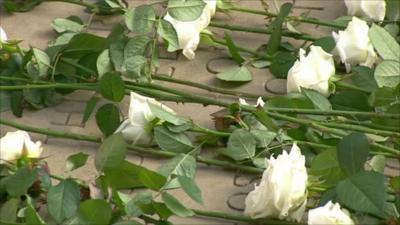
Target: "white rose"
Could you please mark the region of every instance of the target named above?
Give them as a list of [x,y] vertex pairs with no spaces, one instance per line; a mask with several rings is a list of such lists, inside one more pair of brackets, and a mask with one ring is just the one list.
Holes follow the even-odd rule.
[[335,74],[335,68],[333,58],[331,54],[325,52],[321,47],[317,46],[311,46],[309,54],[306,57],[304,49],[300,49],[299,54],[299,60],[296,61],[288,73],[287,80],[287,92],[301,92],[301,87],[315,90],[326,96],[330,95],[329,94],[329,78]]
[[24,131],[18,131],[14,132],[8,132],[5,136],[0,139],[0,163],[4,163],[5,160],[11,162],[19,159],[24,156],[30,158],[38,158],[42,152],[42,145],[40,141],[36,142],[32,142],[28,133]]
[[4,42],[8,40],[6,33],[3,29],[4,28],[0,27],[0,42]]
[[352,20],[344,31],[334,32],[332,34],[335,40],[336,44],[335,51],[334,50],[336,56],[337,54],[345,65],[348,73],[351,69],[351,65],[358,65],[358,64],[369,67],[372,67],[375,62],[378,59],[368,35],[369,28],[366,22],[357,18],[358,17],[353,17]]
[[308,225],[354,225],[353,221],[350,217],[348,211],[344,209],[340,209],[340,205],[338,203],[334,204],[330,201],[329,202],[325,204],[325,206],[320,207],[310,210],[308,214]]
[[121,132],[123,135],[126,141],[132,142],[134,144],[150,144],[153,138],[152,135],[152,129],[153,123],[156,118],[150,109],[149,104],[153,104],[161,107],[167,111],[173,113],[173,110],[152,98],[146,97],[133,92],[131,92],[131,96],[128,117],[128,119],[124,121],[116,131],[115,133]]
[[[257,100],[256,105],[253,106],[258,107],[260,107],[258,106],[262,107],[266,104],[265,103],[261,97],[260,96]],[[239,104],[242,105],[249,105],[245,99],[241,98],[239,98]]]
[[348,14],[352,16],[357,16],[370,19],[377,21],[381,21],[384,19],[386,11],[386,4],[385,0],[344,0],[346,6],[348,11]]
[[263,174],[260,184],[252,191],[247,195],[245,202],[245,214],[253,218],[272,217],[294,221],[300,221],[303,217],[307,200],[307,181],[308,177],[305,165],[305,158],[296,144],[293,144],[292,148],[289,154],[285,151],[276,158],[272,157],[268,160],[266,158],[266,169]]
[[190,60],[194,59],[195,55],[195,51],[200,41],[200,32],[206,28],[210,22],[213,15],[215,14],[217,2],[216,0],[205,0],[206,6],[204,7],[202,15],[194,21],[180,21],[174,18],[167,13],[164,18],[164,19],[168,21],[172,24],[176,31],[178,37],[180,49],[183,49],[183,55]]

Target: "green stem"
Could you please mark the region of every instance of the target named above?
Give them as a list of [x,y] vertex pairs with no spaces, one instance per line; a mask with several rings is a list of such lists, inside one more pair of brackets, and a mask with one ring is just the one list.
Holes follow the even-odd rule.
[[363,89],[351,84],[341,81],[343,82],[335,82],[336,87],[340,88],[341,89],[348,89],[352,90],[359,91],[366,93],[370,93],[369,92]]
[[292,222],[273,219],[253,219],[250,217],[238,214],[234,214],[230,213],[213,211],[208,211],[196,209],[190,209],[198,216],[211,217],[215,218],[219,218],[229,220],[247,222],[253,224],[262,224],[266,225],[270,224],[279,225],[300,225],[300,223],[296,223]]
[[[299,22],[312,24],[329,27],[341,29],[343,30],[347,27],[333,22],[317,20],[317,19],[299,16],[290,16],[285,20],[290,21],[297,21]],[[258,10],[242,7],[235,6],[229,9],[232,9],[230,10],[241,12],[249,13],[271,17],[277,17],[277,14],[264,11]]]
[[[59,131],[43,128],[39,128],[30,126],[12,121],[5,120],[0,118],[0,124],[13,127],[18,129],[50,136],[66,138],[76,140],[98,143],[102,142],[101,138],[93,136],[74,133],[68,132]],[[214,166],[218,166],[226,168],[239,170],[244,172],[255,173],[260,173],[264,170],[250,166],[236,164],[226,161],[218,160],[200,156],[197,156],[197,161],[205,164]],[[169,158],[177,156],[178,154],[171,152],[163,151],[137,146],[129,146],[128,149],[133,152],[148,154],[154,156],[167,157]]]
[[383,135],[393,137],[400,137],[400,133],[396,132],[389,131],[383,130],[373,129],[357,125],[347,124],[338,123],[328,122],[319,122],[319,124],[329,127],[343,129],[348,129],[348,130],[364,132],[377,135]]
[[[257,57],[263,58],[268,60],[272,60],[274,58],[266,54],[263,54],[255,50],[243,47],[239,45],[236,45],[236,47],[239,51],[249,53]],[[216,43],[222,45],[224,45],[224,47],[228,48],[227,45],[226,41],[221,39],[215,38],[214,36],[210,36],[211,39]]]
[[[217,22],[212,21],[208,26],[213,27],[235,31],[240,31],[247,32],[264,34],[268,34],[269,36],[273,32],[265,28],[260,28],[244,26],[237,25],[233,25]],[[282,36],[289,37],[296,39],[304,40],[309,41],[314,41],[318,39],[309,35],[301,34],[286,31],[282,31]]]
[[[328,127],[318,124],[318,122],[311,120],[307,119],[303,119],[292,117],[286,115],[269,112],[267,111],[266,113],[273,118],[291,122],[307,126],[312,127],[323,132],[327,132],[341,137],[347,136],[348,134],[347,132],[333,128]],[[396,158],[400,156],[400,150],[385,146],[381,144],[375,143],[371,143],[371,146],[373,146],[383,151],[391,154]],[[341,129],[345,129],[347,128],[341,127]]]
[[22,85],[0,86],[0,91],[10,91],[14,90],[33,89],[48,89],[53,88],[70,89],[79,90],[77,89],[84,90],[96,90],[96,87],[79,84],[74,84],[54,83],[48,83],[46,84],[30,84]]
[[[175,83],[197,88],[209,91],[209,92],[213,92],[222,94],[235,96],[239,97],[243,97],[256,99],[260,96],[255,94],[243,92],[235,91],[227,89],[215,87],[187,80],[180,79],[174,78],[170,76],[162,74],[157,74],[153,75],[153,80],[157,80],[166,81],[171,83]],[[261,96],[263,99],[267,99],[270,97],[268,96]]]

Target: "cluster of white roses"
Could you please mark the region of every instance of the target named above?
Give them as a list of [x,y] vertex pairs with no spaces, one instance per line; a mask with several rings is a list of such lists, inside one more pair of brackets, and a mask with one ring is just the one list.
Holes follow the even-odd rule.
[[[270,217],[299,222],[303,219],[305,212],[307,200],[307,183],[308,177],[307,170],[305,166],[305,158],[301,153],[300,147],[293,143],[290,153],[284,152],[275,158],[265,159],[266,169],[263,174],[260,184],[252,191],[247,196],[245,202],[245,214],[253,218],[257,218]],[[308,211],[308,225],[315,225],[344,224],[349,225],[355,224],[354,223],[345,209],[341,209],[338,203],[334,204],[330,201],[323,206]]]
[[36,142],[31,141],[30,137],[28,133],[24,131],[18,131],[14,132],[8,132],[5,136],[0,139],[0,164],[8,162],[14,162],[24,157],[29,158],[39,158],[43,150],[42,145],[40,141]]
[[203,0],[206,4],[200,17],[193,21],[180,21],[174,18],[167,13],[164,19],[170,22],[173,26],[177,33],[180,49],[183,49],[183,55],[190,60],[194,59],[195,55],[195,51],[200,41],[200,34],[209,24],[216,11],[217,0]]
[[320,47],[315,46],[311,46],[309,54],[306,56],[305,51],[300,48],[299,58],[288,72],[287,83],[287,92],[301,92],[301,87],[315,90],[326,96],[330,95],[329,86],[329,80],[335,74],[334,57],[339,59],[345,65],[347,73],[351,71],[351,66],[356,65],[363,65],[371,68],[377,61],[378,59],[368,35],[369,29],[367,22],[356,17],[357,16],[368,19],[379,21],[383,20],[385,16],[386,4],[384,0],[344,0],[348,10],[348,14],[354,16],[344,31],[333,32],[332,35],[336,43],[335,49],[333,51],[333,55],[326,52]]

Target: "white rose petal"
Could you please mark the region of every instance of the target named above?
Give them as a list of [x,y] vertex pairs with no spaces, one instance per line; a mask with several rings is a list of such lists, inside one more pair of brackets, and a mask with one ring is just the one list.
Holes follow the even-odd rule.
[[386,4],[385,0],[344,0],[346,6],[348,11],[348,14],[352,16],[357,16],[377,21],[381,21],[384,19],[386,11]]
[[29,158],[38,158],[42,152],[42,145],[40,141],[36,142],[32,142],[28,133],[24,131],[18,131],[14,132],[8,132],[5,136],[0,139],[0,163],[3,163],[5,161],[13,161],[17,160],[22,157],[25,156]]
[[[266,104],[265,103],[261,97],[260,96],[257,100],[256,105],[253,106],[258,107],[260,107],[258,106],[262,107]],[[245,99],[241,98],[239,98],[239,104],[242,105],[249,105]]]
[[0,42],[6,42],[8,39],[6,33],[3,29],[4,28],[0,27]]
[[325,52],[321,47],[317,46],[311,46],[309,54],[306,57],[304,49],[300,49],[299,58],[288,72],[287,81],[287,92],[301,92],[301,87],[315,90],[326,96],[330,95],[329,94],[329,78],[335,74],[335,70],[333,58],[331,54]]
[[152,98],[146,97],[133,92],[131,92],[131,96],[128,117],[128,119],[123,122],[116,131],[115,133],[121,132],[123,135],[126,141],[132,142],[134,144],[148,144],[152,141],[152,137],[151,126],[153,122],[156,118],[150,109],[149,104],[153,104],[161,107],[165,110],[174,113],[174,111],[161,103]]
[[307,198],[307,181],[308,177],[305,165],[305,158],[296,144],[293,144],[292,148],[289,154],[285,151],[276,158],[272,157],[268,160],[266,158],[266,169],[263,174],[260,184],[252,191],[247,195],[245,202],[245,214],[253,218],[273,217],[293,221],[300,221],[304,214]]
[[349,72],[351,68],[351,65],[361,65],[369,67],[372,67],[375,62],[378,59],[368,35],[369,28],[366,22],[357,18],[358,17],[353,17],[352,20],[344,31],[334,32],[332,34],[335,40],[336,44],[335,51],[335,55],[338,55],[343,63],[345,64],[347,72]]
[[330,201],[329,202],[324,205],[324,206],[313,209],[309,211],[308,216],[308,225],[354,225],[353,221],[350,217],[348,211],[344,209],[340,209],[340,205],[338,203],[334,204]]
[[185,57],[191,60],[195,58],[195,52],[200,41],[200,32],[206,28],[210,22],[213,15],[215,14],[217,1],[215,0],[205,0],[206,6],[204,7],[202,15],[194,21],[180,21],[174,18],[167,13],[164,18],[166,20],[170,22],[176,30],[179,42],[180,49],[183,49],[183,53]]

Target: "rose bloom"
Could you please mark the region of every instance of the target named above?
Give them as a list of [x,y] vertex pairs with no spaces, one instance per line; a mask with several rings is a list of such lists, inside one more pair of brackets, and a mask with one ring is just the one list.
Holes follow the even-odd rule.
[[330,95],[329,90],[329,78],[335,74],[335,68],[333,58],[331,54],[325,52],[321,47],[317,46],[310,46],[310,51],[306,57],[304,49],[300,49],[299,56],[299,60],[296,61],[288,73],[287,80],[287,92],[301,92],[301,87],[314,90],[326,96]]
[[34,158],[39,158],[43,150],[41,141],[35,142],[31,141],[30,137],[28,133],[24,131],[17,131],[15,132],[8,132],[5,136],[0,139],[0,163],[9,162],[13,162],[23,157]]
[[167,13],[164,19],[171,23],[175,29],[178,37],[179,43],[180,48],[183,49],[183,55],[190,60],[194,59],[195,55],[195,51],[200,41],[200,32],[206,28],[210,22],[212,17],[216,11],[217,0],[204,0],[206,4],[200,17],[193,21],[180,21],[174,18]]
[[131,92],[131,96],[128,117],[119,127],[115,132],[116,133],[121,132],[125,140],[134,144],[150,144],[153,139],[152,129],[154,125],[153,121],[156,119],[149,106],[149,104],[153,104],[161,107],[165,110],[174,113],[174,111],[161,103],[152,98],[146,97],[133,92]]
[[335,55],[339,56],[341,61],[345,64],[348,73],[351,69],[351,65],[361,65],[369,67],[372,67],[378,58],[375,52],[371,42],[368,35],[369,29],[368,25],[365,21],[361,20],[356,17],[353,17],[352,20],[344,31],[334,32],[332,34],[336,42],[336,46],[334,51]]
[[285,151],[280,155],[275,158],[266,159],[266,169],[263,174],[260,184],[255,186],[255,189],[249,193],[245,200],[245,209],[244,214],[254,218],[272,217],[292,221],[300,221],[303,217],[307,200],[307,181],[308,177],[305,165],[305,158],[301,153],[300,148],[294,143],[289,154]]
[[334,204],[330,201],[324,205],[324,206],[313,209],[309,211],[308,216],[308,225],[354,225],[354,223],[352,219],[351,219],[348,211],[344,209],[341,209],[339,204],[338,203]]
[[380,21],[384,20],[385,15],[386,11],[386,4],[385,0],[344,0],[346,7],[347,7],[348,15],[354,16],[358,16],[364,18],[371,19],[376,21]]

